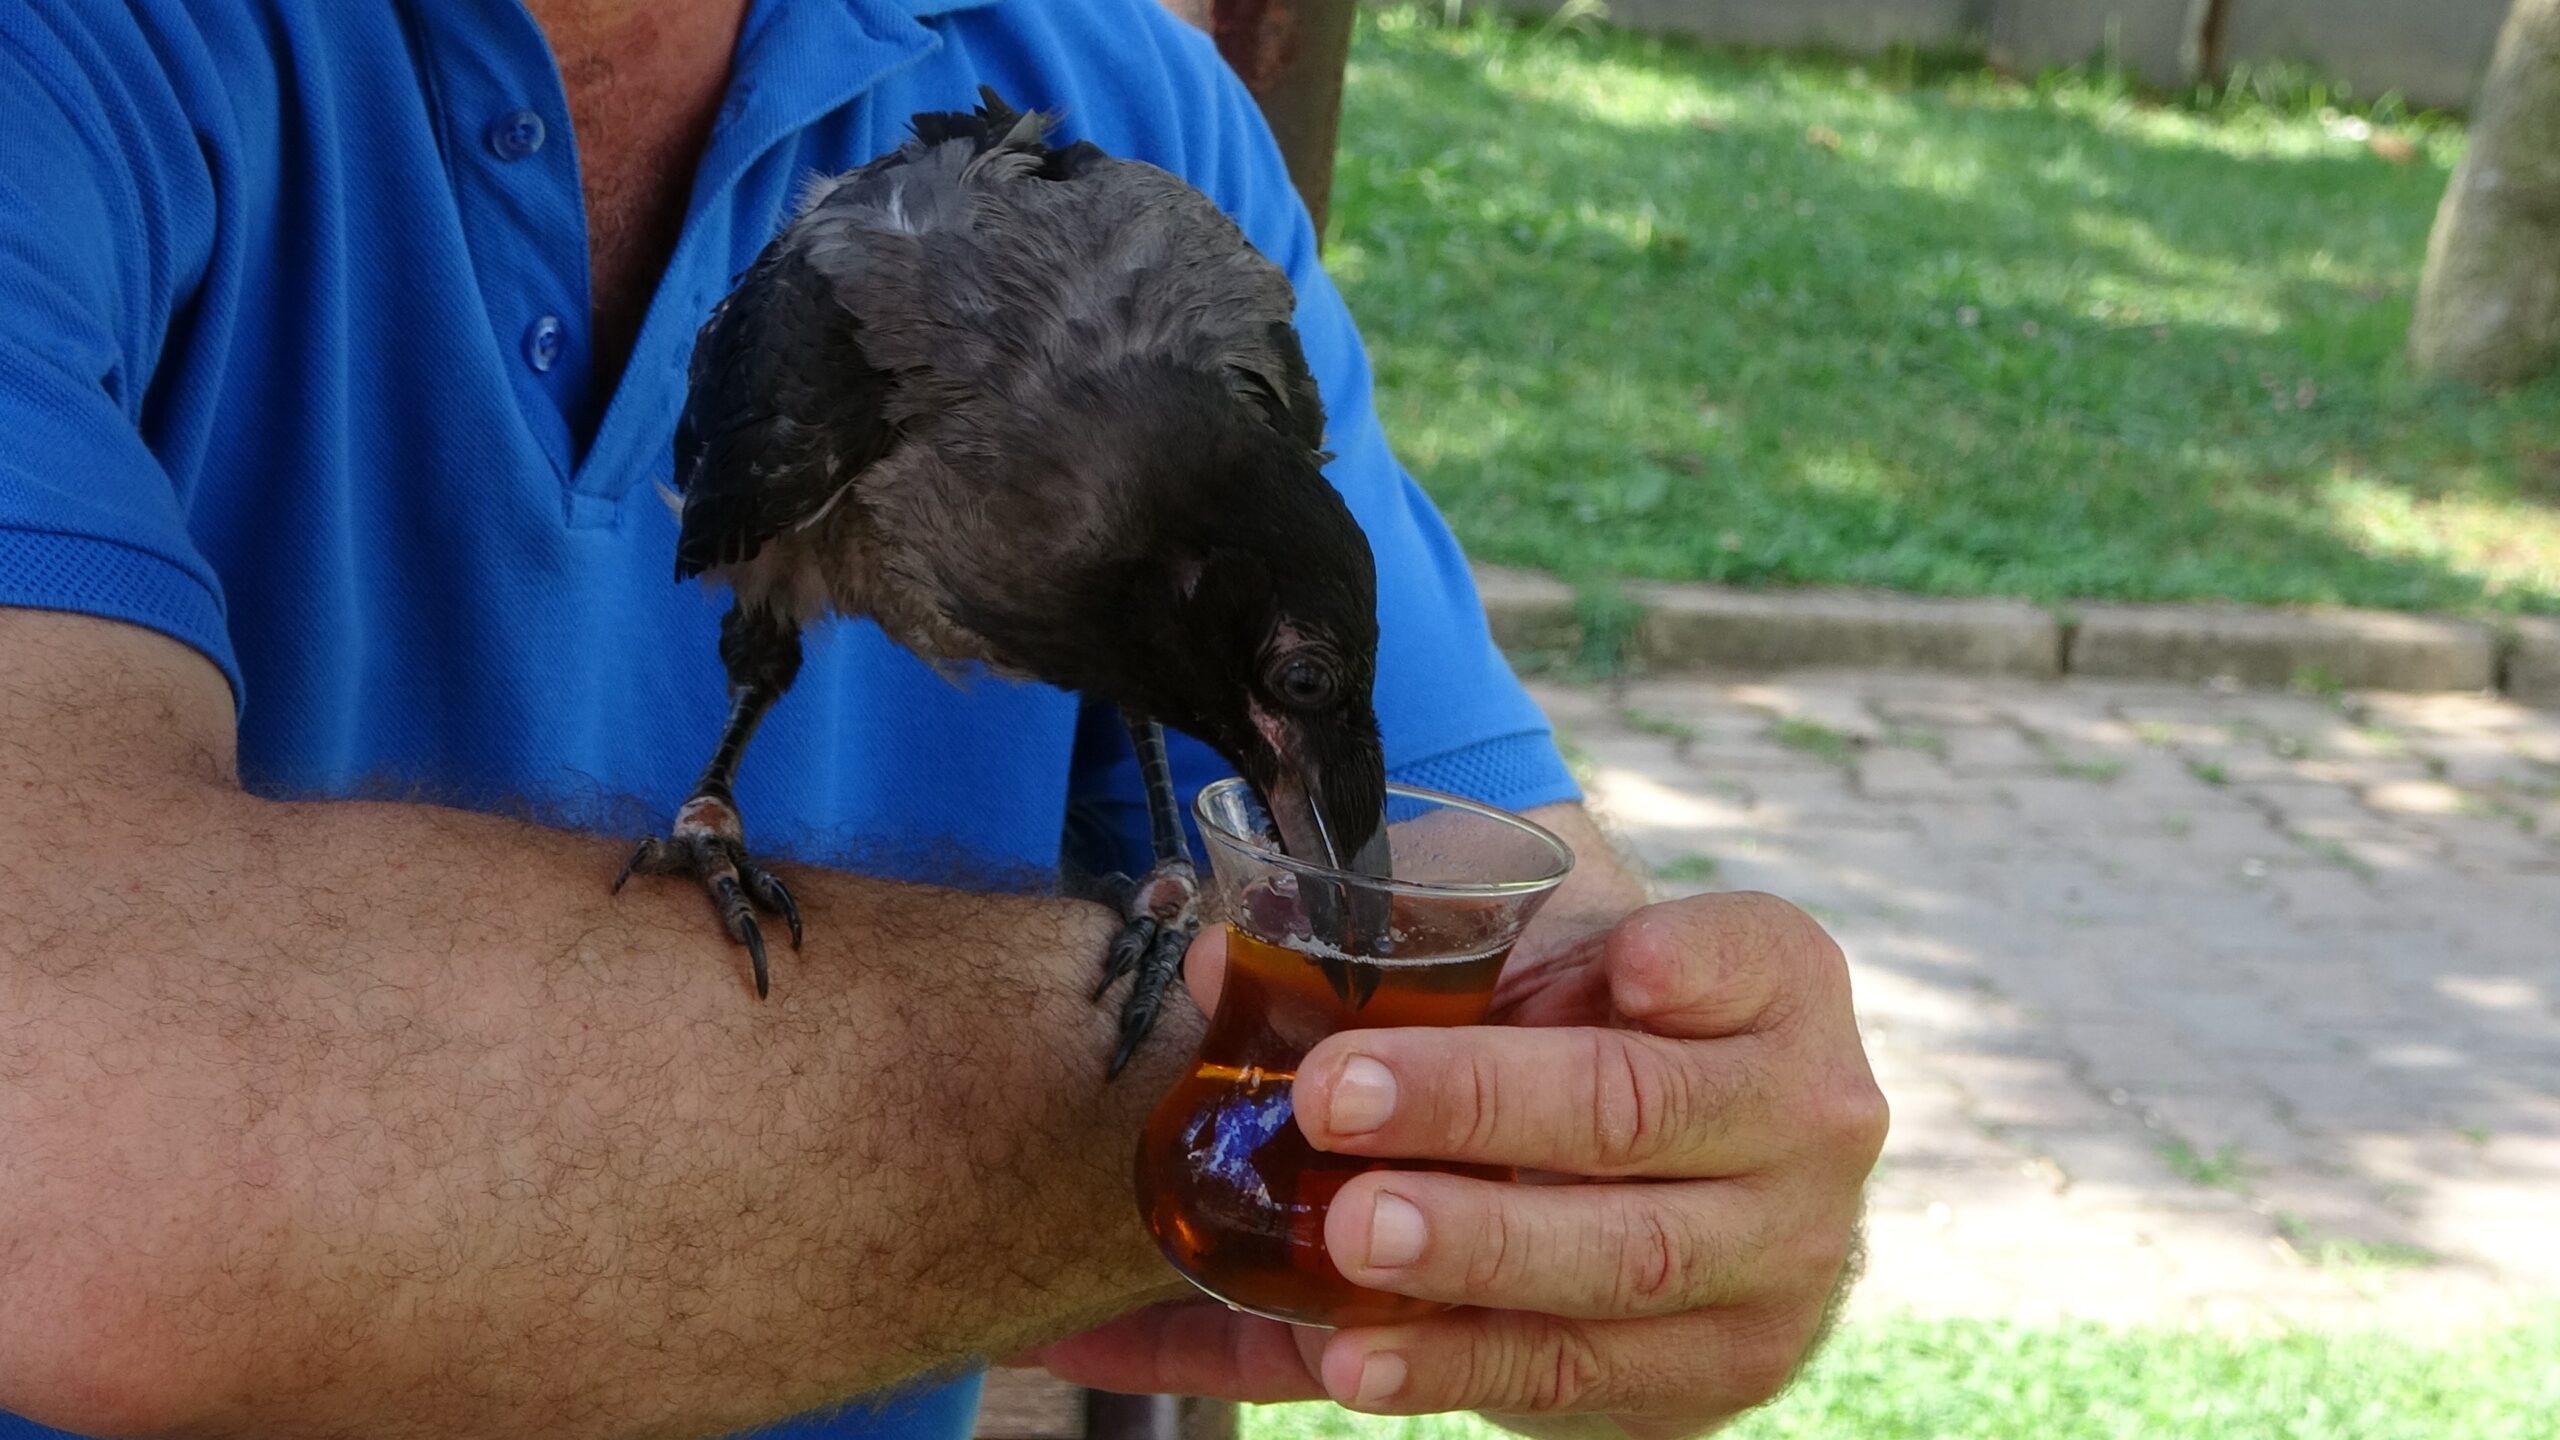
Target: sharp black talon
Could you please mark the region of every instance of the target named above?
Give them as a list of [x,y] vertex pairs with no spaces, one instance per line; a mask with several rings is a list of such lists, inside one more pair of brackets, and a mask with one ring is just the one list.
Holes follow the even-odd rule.
[[1141,997],[1145,979],[1142,975],[1121,1015],[1120,1037],[1106,1069],[1106,1080],[1116,1079],[1141,1046],[1151,1030],[1158,1008],[1159,995]]
[[746,946],[750,953],[759,1000],[767,997],[768,990],[768,971],[764,942],[746,893],[735,875],[725,873],[714,876],[710,887],[724,925],[734,940]]
[[1107,1067],[1106,1080],[1115,1080],[1143,1042],[1147,1032],[1145,1027],[1133,1028],[1124,1023],[1122,1036]]
[[1129,911],[1139,882],[1124,873],[1113,872],[1105,875],[1083,877],[1080,882],[1083,888],[1079,893],[1082,898],[1091,900],[1125,916]]
[[1155,938],[1160,923],[1149,917],[1141,917],[1128,923],[1114,939],[1107,954],[1104,975],[1090,997],[1091,1001],[1098,1002],[1117,981],[1136,967],[1140,957]]
[[757,901],[768,909],[778,912],[785,920],[789,928],[793,949],[801,948],[803,937],[802,920],[795,901],[781,879],[768,870],[751,867],[746,874],[747,883]]
[[745,942],[750,954],[754,983],[757,996],[760,1001],[769,998],[769,978],[766,951],[759,928],[751,918],[745,924]]
[[626,859],[612,884],[612,894],[618,894],[631,876],[656,857],[660,843],[653,837],[643,839]]
[[1160,1010],[1162,999],[1180,970],[1193,930],[1182,926],[1159,927],[1143,944],[1144,955],[1121,1013],[1121,1036],[1107,1069],[1107,1078],[1116,1078],[1149,1035]]

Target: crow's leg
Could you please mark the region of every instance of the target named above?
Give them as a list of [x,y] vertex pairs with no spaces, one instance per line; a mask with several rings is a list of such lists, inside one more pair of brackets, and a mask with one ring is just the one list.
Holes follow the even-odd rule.
[[730,937],[749,950],[757,995],[764,998],[769,987],[766,951],[754,911],[760,907],[784,917],[795,949],[802,940],[802,923],[795,903],[781,879],[749,858],[743,844],[743,821],[734,799],[733,782],[744,749],[761,719],[796,677],[802,659],[798,628],[770,612],[733,607],[722,623],[720,653],[730,681],[731,708],[716,750],[689,797],[679,806],[669,836],[642,839],[613,883],[616,893],[634,873],[688,875],[704,884]]
[[1127,722],[1144,781],[1151,821],[1154,865],[1141,880],[1114,876],[1104,882],[1125,923],[1109,949],[1104,976],[1094,995],[1097,1000],[1125,973],[1136,976],[1121,1011],[1121,1034],[1107,1072],[1115,1078],[1147,1037],[1158,1015],[1163,996],[1179,972],[1183,958],[1200,925],[1198,875],[1187,849],[1161,726],[1150,720],[1129,716]]

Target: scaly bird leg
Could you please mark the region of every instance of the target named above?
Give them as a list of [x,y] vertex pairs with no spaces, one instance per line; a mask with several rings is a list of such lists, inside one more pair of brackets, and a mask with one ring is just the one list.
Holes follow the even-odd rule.
[[1149,719],[1126,717],[1148,798],[1155,864],[1141,880],[1113,877],[1110,886],[1125,924],[1109,948],[1104,975],[1093,996],[1097,1001],[1121,976],[1135,972],[1131,989],[1122,1007],[1120,1038],[1107,1070],[1115,1078],[1150,1033],[1166,991],[1179,972],[1188,946],[1200,927],[1198,876],[1185,840],[1162,727]]
[[804,933],[797,905],[778,875],[750,860],[743,844],[743,820],[733,796],[734,777],[746,746],[762,718],[796,677],[802,655],[797,629],[766,613],[733,608],[723,622],[720,651],[731,682],[731,708],[715,752],[689,797],[679,806],[669,836],[644,838],[624,864],[613,885],[616,894],[634,873],[688,875],[704,885],[729,936],[748,949],[758,998],[769,993],[768,957],[754,911],[759,907],[784,917],[796,950]]

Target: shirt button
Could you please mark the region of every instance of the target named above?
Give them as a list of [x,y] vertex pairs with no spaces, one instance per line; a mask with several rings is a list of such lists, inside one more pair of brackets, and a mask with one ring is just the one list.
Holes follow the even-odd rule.
[[491,151],[503,161],[522,160],[538,152],[547,138],[546,126],[539,114],[529,109],[519,109],[500,116],[489,125],[486,138]]
[[549,372],[559,360],[566,341],[566,326],[557,315],[544,315],[535,320],[528,329],[524,338],[524,352],[527,363],[538,372]]

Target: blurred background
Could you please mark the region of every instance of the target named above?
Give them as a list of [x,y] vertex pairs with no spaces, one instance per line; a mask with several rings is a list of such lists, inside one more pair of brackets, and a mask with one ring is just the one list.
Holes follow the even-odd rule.
[[[1805,904],[1844,940],[1896,1133],[1871,1189],[1870,1272],[1832,1342],[1789,1394],[1729,1432],[1744,1437],[2526,1437],[2560,1430],[2560,720],[2560,436],[2560,0],[1625,0],[1491,5],[1205,0],[1188,8],[1266,101],[1372,350],[1387,430],[1478,562],[1524,570],[1557,622],[1507,626],[1606,821],[1663,892],[1765,887]],[[1871,635],[1828,654],[1817,625],[1749,667],[1691,660],[1649,628],[1666,605],[1773,626],[1842,609],[1886,615],[1915,595],[2015,602],[1981,613],[2054,637],[2033,664]],[[1382,1422],[1319,1406],[1224,1408],[998,1391],[989,1434],[1232,1433],[1263,1440],[1492,1434],[1469,1418]],[[2098,616],[2151,627],[2155,661],[2085,665]],[[2287,622],[2348,607],[2326,650],[2286,651]],[[2382,664],[2401,641],[2459,651],[2451,670]]]

